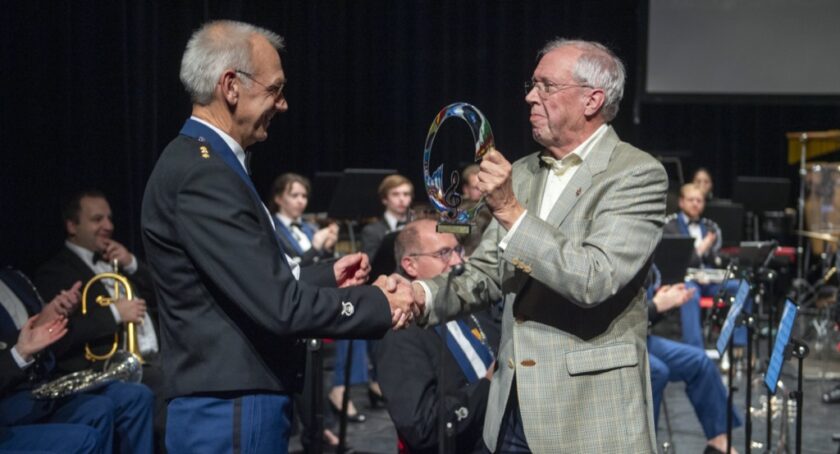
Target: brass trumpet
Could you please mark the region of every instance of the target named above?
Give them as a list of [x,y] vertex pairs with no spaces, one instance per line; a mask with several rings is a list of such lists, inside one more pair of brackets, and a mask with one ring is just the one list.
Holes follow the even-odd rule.
[[[129,282],[126,277],[118,273],[118,264],[115,259],[112,263],[113,272],[100,273],[96,275],[88,281],[83,289],[81,300],[81,311],[83,315],[87,315],[87,300],[88,292],[92,285],[97,282],[102,280],[109,279],[113,280],[113,297],[109,297],[100,295],[96,297],[95,302],[103,307],[112,304],[123,295],[127,299],[133,299],[133,291]],[[139,350],[137,339],[135,323],[127,321],[124,336],[125,341],[124,350],[136,357],[142,365],[144,362]],[[93,352],[89,344],[85,344],[85,358],[91,361],[102,361],[110,359],[117,351],[119,344],[119,336],[116,332],[114,335],[114,342],[109,352],[99,355]]]

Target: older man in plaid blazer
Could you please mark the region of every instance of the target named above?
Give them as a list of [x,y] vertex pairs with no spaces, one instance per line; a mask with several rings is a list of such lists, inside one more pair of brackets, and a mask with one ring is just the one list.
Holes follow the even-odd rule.
[[491,386],[483,439],[492,452],[582,453],[639,453],[656,452],[647,354],[645,342],[647,323],[643,285],[652,251],[661,237],[667,180],[663,167],[651,156],[620,140],[608,123],[615,116],[623,92],[624,69],[619,59],[606,47],[593,42],[558,40],[550,42],[540,53],[541,58],[526,89],[533,136],[545,149],[511,164],[497,151],[491,151],[482,161],[478,184],[495,216],[462,276],[453,279],[449,300],[442,300],[447,277],[414,283],[415,298],[426,302],[428,319],[436,323],[442,312],[448,316],[504,297],[505,305],[498,369]]

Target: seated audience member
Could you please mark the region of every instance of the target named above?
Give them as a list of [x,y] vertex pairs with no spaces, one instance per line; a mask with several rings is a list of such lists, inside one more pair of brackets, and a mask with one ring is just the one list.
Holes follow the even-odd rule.
[[303,221],[301,217],[307,207],[311,186],[308,179],[295,173],[285,173],[276,178],[273,185],[273,196],[270,208],[275,214],[277,228],[281,242],[287,254],[301,265],[305,266],[323,259],[332,257],[334,248],[338,239],[339,227],[334,223],[322,229],[318,229],[317,226]]
[[711,176],[709,172],[706,168],[700,167],[695,171],[691,182],[697,186],[701,190],[706,201],[713,199],[713,182]]
[[[695,249],[688,266],[698,268],[715,268],[719,251],[722,243],[722,233],[714,221],[701,217],[705,207],[705,199],[702,191],[693,182],[682,186],[680,194],[679,205],[680,211],[667,217],[663,228],[664,234],[687,236],[695,238]],[[700,348],[704,348],[699,300],[700,296],[714,296],[720,291],[720,284],[713,283],[705,284],[692,280],[686,283],[687,287],[694,290],[692,299],[680,307],[680,313],[682,332],[682,342]],[[735,332],[734,345],[744,345],[746,341],[746,330],[739,328]],[[726,292],[733,295],[737,292],[738,280],[729,280],[723,284]],[[745,310],[749,310],[750,304],[749,299],[745,305]]]
[[[367,254],[372,263],[376,263],[376,255],[387,233],[400,231],[409,220],[413,193],[413,185],[405,176],[394,174],[384,178],[378,188],[378,195],[385,209],[382,219],[365,226],[361,232],[361,251]],[[347,384],[344,378],[346,368],[350,366],[349,385],[368,384],[368,395],[371,407],[377,407],[381,401],[381,393],[376,377],[376,368],[369,370],[368,361],[376,341],[351,340],[340,340],[336,342],[333,384],[328,397],[334,411],[340,409],[343,395]],[[347,411],[350,422],[363,422],[367,416],[358,412],[352,400],[349,400]],[[347,352],[352,345],[352,364],[346,365]]]
[[[706,454],[725,453],[726,445],[727,391],[722,382],[721,376],[715,364],[708,357],[702,349],[649,334],[647,341],[649,356],[655,421],[658,426],[659,411],[665,387],[669,381],[682,381],[686,383],[685,391],[693,407],[703,429],[707,441]],[[661,286],[656,290],[652,284],[649,288],[648,308],[650,324],[656,323],[665,312],[685,304],[692,299],[694,291],[683,284]],[[733,409],[733,427],[741,426],[741,421]],[[657,273],[654,266],[652,273]]]
[[152,453],[152,394],[146,386],[140,384],[113,382],[92,391],[75,394],[58,400],[36,400],[32,394],[33,386],[57,377],[50,372],[55,362],[53,350],[46,348],[65,338],[77,335],[66,317],[76,311],[81,283],[77,282],[68,290],[60,291],[49,304],[43,305],[33,286],[22,273],[9,269],[2,269],[0,276],[0,364],[0,449],[40,450],[62,452],[112,452],[115,444],[123,452]]
[[[497,349],[500,335],[499,321],[493,318],[488,310],[461,317],[442,326],[436,326],[425,329],[413,325],[402,331],[388,332],[374,350],[378,373],[387,408],[406,451],[412,454],[438,452],[438,413],[440,405],[444,405],[455,429],[454,452],[485,452],[482,434],[487,397],[495,365],[493,352]],[[424,219],[412,222],[396,237],[395,254],[401,273],[411,279],[426,279],[434,277],[463,262],[461,248],[453,234],[435,232],[436,221]],[[444,329],[450,332],[447,352],[442,359],[440,355],[441,334]],[[441,361],[445,364],[446,376],[443,383],[438,382],[438,367]],[[444,386],[445,402],[439,402],[437,386]]]

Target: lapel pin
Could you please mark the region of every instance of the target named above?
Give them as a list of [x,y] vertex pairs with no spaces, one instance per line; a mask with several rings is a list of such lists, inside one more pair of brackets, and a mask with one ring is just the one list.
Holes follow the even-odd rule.
[[208,159],[209,157],[209,151],[207,147],[205,146],[201,146],[200,149],[201,157],[205,159]]

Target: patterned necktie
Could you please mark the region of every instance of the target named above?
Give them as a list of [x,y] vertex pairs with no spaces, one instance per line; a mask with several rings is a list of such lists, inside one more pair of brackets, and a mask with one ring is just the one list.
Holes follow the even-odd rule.
[[549,167],[557,177],[561,177],[563,175],[570,169],[582,163],[582,159],[576,154],[572,153],[559,160],[550,155],[544,154],[540,155],[541,162],[541,166]]

